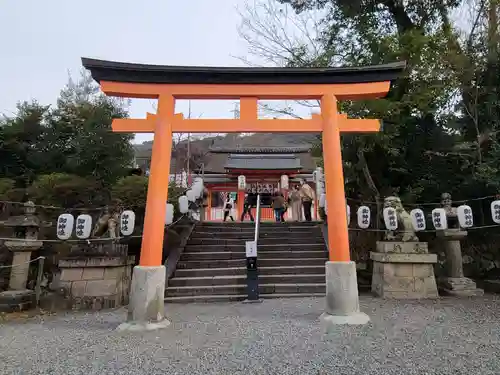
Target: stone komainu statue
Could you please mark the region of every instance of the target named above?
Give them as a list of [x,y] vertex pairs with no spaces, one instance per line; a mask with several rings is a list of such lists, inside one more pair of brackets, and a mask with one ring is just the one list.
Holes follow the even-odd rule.
[[119,212],[110,212],[108,208],[105,208],[103,212],[96,222],[91,236],[99,238],[102,237],[117,238],[119,235],[119,227],[118,229],[119,221]]
[[390,241],[400,241],[404,242],[415,241],[419,241],[419,240],[415,233],[411,218],[409,214],[404,208],[399,197],[393,196],[384,198],[384,208],[391,207],[395,209],[396,211],[398,227],[395,231],[387,230],[385,234],[385,240]]

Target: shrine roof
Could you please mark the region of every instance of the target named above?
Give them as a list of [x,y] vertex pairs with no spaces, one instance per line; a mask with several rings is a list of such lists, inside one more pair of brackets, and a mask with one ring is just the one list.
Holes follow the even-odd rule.
[[92,76],[97,82],[106,81],[137,83],[179,84],[340,84],[378,82],[392,81],[402,73],[406,66],[406,62],[397,62],[379,65],[354,67],[316,68],[287,68],[265,67],[216,67],[155,65],[119,62],[85,58],[81,58],[83,66],[90,71]]
[[234,169],[237,170],[301,170],[302,167],[300,159],[294,155],[286,154],[268,154],[264,155],[254,154],[230,154],[228,157],[224,168],[228,170]]
[[310,146],[298,146],[294,147],[278,146],[276,147],[212,147],[208,150],[212,153],[242,154],[285,154],[308,153],[312,150]]

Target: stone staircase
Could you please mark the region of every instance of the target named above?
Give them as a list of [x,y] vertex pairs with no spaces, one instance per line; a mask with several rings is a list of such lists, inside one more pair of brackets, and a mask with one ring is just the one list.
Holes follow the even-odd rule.
[[[254,235],[254,227],[253,223],[200,223],[195,228],[180,259],[173,277],[168,281],[165,302],[205,302],[242,300],[246,298],[246,280],[245,241],[252,240]],[[259,289],[261,298],[279,298],[307,296],[325,296],[325,265],[328,255],[319,223],[265,223],[261,223],[258,247]]]

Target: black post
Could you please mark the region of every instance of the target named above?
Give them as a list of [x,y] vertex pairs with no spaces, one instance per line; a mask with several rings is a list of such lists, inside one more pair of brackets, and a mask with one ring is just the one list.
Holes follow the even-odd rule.
[[246,257],[247,275],[247,301],[258,301],[259,299],[258,275],[257,257]]

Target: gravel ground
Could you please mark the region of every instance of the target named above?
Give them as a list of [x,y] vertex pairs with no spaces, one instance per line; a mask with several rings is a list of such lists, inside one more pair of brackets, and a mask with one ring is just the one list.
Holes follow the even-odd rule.
[[119,333],[113,330],[125,319],[125,309],[90,314],[74,313],[32,318],[24,321],[0,323],[0,374],[55,374],[59,375],[90,374],[296,374],[304,375],[337,374],[469,374],[500,374],[500,298],[492,295],[473,299],[442,298],[438,301],[411,302],[385,301],[368,297],[361,298],[362,310],[370,315],[372,323],[359,327],[339,326],[336,331],[327,335],[323,334],[318,319],[323,310],[324,300],[311,298],[280,300],[267,300],[260,304],[229,303],[174,305],[168,306],[168,312],[173,324],[168,328],[160,331],[141,333]]

